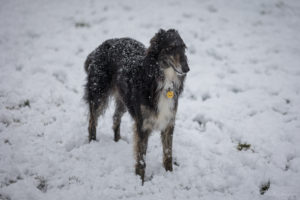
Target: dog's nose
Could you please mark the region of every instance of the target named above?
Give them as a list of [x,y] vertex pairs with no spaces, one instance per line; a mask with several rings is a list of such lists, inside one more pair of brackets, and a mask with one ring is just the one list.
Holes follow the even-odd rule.
[[188,66],[184,66],[186,67],[182,67],[184,68],[182,69],[184,73],[186,73],[190,71],[189,67]]

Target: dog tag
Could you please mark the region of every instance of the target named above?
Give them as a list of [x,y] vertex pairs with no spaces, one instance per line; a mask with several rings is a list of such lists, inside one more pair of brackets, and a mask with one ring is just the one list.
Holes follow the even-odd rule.
[[174,94],[174,92],[172,91],[168,91],[167,94],[168,99],[169,98],[173,98]]

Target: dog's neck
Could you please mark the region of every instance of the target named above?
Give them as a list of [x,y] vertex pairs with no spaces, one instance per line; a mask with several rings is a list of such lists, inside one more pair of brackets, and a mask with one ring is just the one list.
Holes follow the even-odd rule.
[[177,74],[173,69],[172,67],[168,67],[168,68],[161,69],[163,75],[158,83],[157,91],[158,97],[161,95],[166,96],[170,99],[174,99],[173,98],[177,99],[179,94],[180,94],[179,88],[181,88],[181,81]]
[[165,84],[164,88],[170,88],[172,90],[176,88],[180,85],[180,81],[178,76],[177,74],[172,67],[169,67],[163,70],[164,72],[164,84]]

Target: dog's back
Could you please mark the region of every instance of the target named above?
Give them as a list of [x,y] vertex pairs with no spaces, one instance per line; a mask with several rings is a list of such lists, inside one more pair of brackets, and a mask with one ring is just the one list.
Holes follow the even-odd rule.
[[[140,56],[144,56],[145,54],[145,46],[141,43],[133,39],[129,38],[121,38],[119,39],[113,39],[107,40],[104,42],[102,44],[89,54],[85,62],[84,67],[86,72],[88,73],[90,69],[88,68],[92,65],[95,65],[99,67],[101,67],[101,65],[116,64],[124,64],[126,65],[132,61],[136,60]],[[123,60],[124,58],[128,59],[127,61]]]

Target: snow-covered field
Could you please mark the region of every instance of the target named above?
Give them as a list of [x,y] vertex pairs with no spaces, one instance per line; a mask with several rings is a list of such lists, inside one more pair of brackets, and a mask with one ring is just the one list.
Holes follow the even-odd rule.
[[[247,1],[201,0],[171,1],[119,0],[115,1],[45,0],[1,0],[0,15],[0,200],[24,200],[143,199],[203,199],[207,200],[226,199],[261,199],[296,200],[300,199],[300,27],[300,0],[257,0]],[[188,47],[188,57],[191,70],[188,74],[184,92],[180,100],[174,139],[174,155],[176,164],[173,173],[165,172],[162,166],[162,150],[159,133],[154,132],[150,139],[147,155],[147,181],[143,187],[139,178],[134,173],[132,122],[129,115],[125,115],[121,128],[122,140],[116,144],[113,140],[112,123],[113,103],[99,121],[97,142],[87,143],[87,107],[82,99],[85,76],[83,64],[87,54],[108,38],[129,36],[141,41],[148,46],[150,39],[160,28],[177,28]]]

